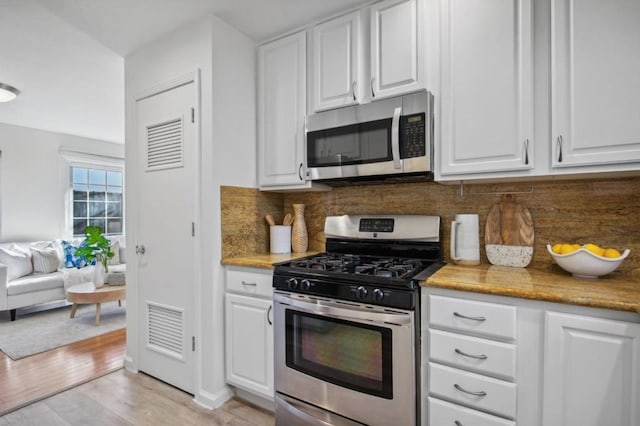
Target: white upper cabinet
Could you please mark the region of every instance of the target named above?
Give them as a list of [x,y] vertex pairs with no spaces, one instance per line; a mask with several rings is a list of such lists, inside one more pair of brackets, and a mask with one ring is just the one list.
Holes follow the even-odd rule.
[[543,400],[543,424],[551,426],[634,426],[640,424],[640,324],[552,312],[546,313],[546,333],[545,344]]
[[425,88],[426,73],[425,66],[426,46],[424,33],[425,27],[424,0],[385,0],[374,4],[370,8],[371,32],[371,72],[369,84],[371,98],[376,99],[403,94]]
[[551,64],[552,80],[552,151],[552,167],[588,165],[604,165],[640,161],[640,1],[634,0],[553,0],[551,4],[552,28]]
[[306,94],[306,32],[300,32],[261,46],[259,50],[258,141],[258,179],[260,188],[272,189],[279,187],[303,186],[307,184],[304,177],[305,169],[304,125]]
[[359,52],[360,26],[359,12],[356,11],[316,26],[312,30],[313,56],[312,79],[312,95],[314,111],[318,111],[351,105],[358,102],[357,91],[359,60],[358,56]]
[[438,150],[440,154],[440,167],[439,174],[449,178],[467,174],[525,170],[534,168],[533,133],[533,73],[532,56],[533,14],[531,0],[479,0],[471,2],[450,0],[440,0],[440,98],[441,124]]

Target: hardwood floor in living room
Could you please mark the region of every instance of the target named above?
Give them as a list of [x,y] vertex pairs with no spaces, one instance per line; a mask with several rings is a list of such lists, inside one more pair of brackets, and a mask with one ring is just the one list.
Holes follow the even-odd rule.
[[114,425],[203,425],[274,426],[274,414],[236,399],[232,399],[216,410],[208,410],[195,403],[192,396],[142,373],[138,374],[127,372],[123,367],[126,334],[124,329],[113,332],[14,361],[0,351],[0,426],[19,425],[66,425],[89,424]]

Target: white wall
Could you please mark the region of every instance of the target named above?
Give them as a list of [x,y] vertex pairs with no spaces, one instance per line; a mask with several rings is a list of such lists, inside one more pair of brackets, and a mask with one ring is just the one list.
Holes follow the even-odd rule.
[[10,124],[120,143],[124,142],[124,59],[115,53],[54,15],[34,0],[1,0],[0,13],[2,20],[0,27],[0,59],[0,82],[14,86],[22,92],[17,99],[0,107],[0,122]]
[[[250,39],[217,18],[208,16],[136,51],[125,59],[126,132],[127,168],[127,247],[134,247],[136,243],[135,216],[135,144],[135,96],[141,91],[199,69],[201,77],[201,103],[200,107],[201,139],[200,177],[201,181],[200,208],[201,262],[200,269],[201,281],[196,299],[200,316],[197,333],[200,343],[197,357],[196,400],[205,405],[215,406],[229,396],[224,380],[223,292],[224,286],[220,264],[220,217],[219,188],[220,184],[255,186],[255,46]],[[138,354],[138,324],[137,301],[128,296],[127,337],[126,366],[136,371]],[[135,267],[128,270],[128,285],[135,284]]]
[[60,150],[74,151],[120,158],[124,158],[124,146],[119,144],[0,123],[0,241],[23,241],[67,237],[65,226],[65,183],[62,178],[62,161],[60,155]]

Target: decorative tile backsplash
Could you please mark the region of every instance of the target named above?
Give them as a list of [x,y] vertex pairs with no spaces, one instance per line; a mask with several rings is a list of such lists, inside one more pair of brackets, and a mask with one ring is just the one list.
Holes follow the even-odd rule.
[[594,243],[602,246],[631,249],[631,253],[619,269],[624,272],[640,273],[640,178],[550,181],[527,183],[513,183],[465,185],[463,195],[459,185],[444,185],[436,183],[416,183],[339,187],[327,192],[271,193],[249,188],[221,187],[223,257],[268,252],[268,226],[263,218],[266,213],[272,214],[280,223],[285,213],[293,213],[292,203],[306,204],[305,215],[309,237],[309,250],[320,251],[324,249],[323,219],[328,215],[357,214],[421,214],[441,216],[445,260],[449,260],[449,246],[451,222],[457,213],[478,213],[480,221],[481,263],[488,263],[484,249],[484,223],[490,208],[501,200],[501,193],[514,192],[517,200],[527,206],[532,216],[535,231],[534,254],[530,267],[545,268],[551,260],[544,246],[548,243],[563,242]]

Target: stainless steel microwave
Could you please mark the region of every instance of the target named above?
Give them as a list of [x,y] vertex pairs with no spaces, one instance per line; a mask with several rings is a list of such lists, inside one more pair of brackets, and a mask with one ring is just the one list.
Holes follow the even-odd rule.
[[422,91],[411,94],[376,101],[372,103],[341,108],[314,114],[307,118],[306,131],[307,178],[314,181],[320,181],[330,184],[352,183],[391,180],[431,180],[433,167],[433,122],[432,113],[433,97],[428,91]]

